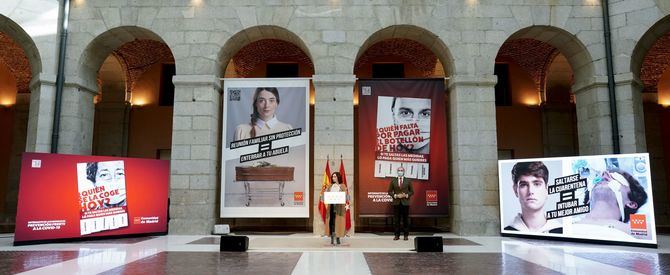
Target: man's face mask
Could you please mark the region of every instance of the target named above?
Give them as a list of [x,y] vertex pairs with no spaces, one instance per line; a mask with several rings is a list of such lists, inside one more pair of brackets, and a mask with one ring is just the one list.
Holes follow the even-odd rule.
[[398,170],[397,173],[399,177],[403,177],[404,175],[404,170]]

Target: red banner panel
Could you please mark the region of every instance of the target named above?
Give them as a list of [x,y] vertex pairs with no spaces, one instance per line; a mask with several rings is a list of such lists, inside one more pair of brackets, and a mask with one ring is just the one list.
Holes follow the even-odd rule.
[[447,216],[448,197],[447,125],[444,92],[444,79],[394,79],[392,80],[359,80],[358,137],[358,207],[360,216],[385,216],[393,213],[391,196],[387,193],[390,181],[395,177],[397,168],[401,166],[405,168],[405,177],[412,180],[414,192],[410,199],[410,216]]
[[15,232],[15,244],[65,239],[92,238],[106,236],[132,235],[167,232],[167,221],[169,178],[169,161],[160,160],[99,156],[88,156],[36,153],[23,153]]

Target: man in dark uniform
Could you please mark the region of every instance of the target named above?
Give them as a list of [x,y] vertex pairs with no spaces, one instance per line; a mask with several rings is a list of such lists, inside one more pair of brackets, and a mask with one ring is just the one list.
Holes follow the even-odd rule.
[[395,235],[394,240],[399,240],[400,232],[401,228],[400,225],[401,219],[403,223],[404,240],[408,240],[409,230],[409,210],[410,198],[413,194],[413,189],[411,179],[404,177],[405,168],[399,167],[397,170],[398,177],[392,179],[388,188],[388,194],[393,198],[394,214],[394,221]]

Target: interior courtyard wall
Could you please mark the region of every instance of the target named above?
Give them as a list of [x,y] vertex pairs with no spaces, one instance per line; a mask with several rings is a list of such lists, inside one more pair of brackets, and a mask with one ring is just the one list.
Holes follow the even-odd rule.
[[[584,154],[611,152],[611,143],[606,94],[606,76],[600,7],[584,1],[567,1],[539,0],[529,4],[518,1],[480,1],[473,5],[468,1],[425,1],[413,3],[394,1],[295,2],[288,5],[275,1],[254,1],[242,3],[202,1],[199,7],[187,2],[166,7],[163,2],[140,2],[91,0],[72,7],[67,58],[67,82],[71,84],[65,91],[80,98],[73,102],[87,101],[89,96],[75,89],[90,87],[98,66],[88,66],[87,58],[103,60],[103,46],[82,56],[90,42],[100,34],[120,26],[137,26],[149,30],[169,45],[175,58],[178,79],[201,78],[216,78],[222,75],[220,51],[233,35],[243,30],[257,26],[277,26],[295,34],[304,43],[314,64],[316,77],[338,83],[350,81],[357,54],[371,35],[390,26],[412,25],[434,34],[448,47],[451,59],[442,60],[449,83],[451,134],[486,135],[482,144],[457,144],[465,138],[453,138],[450,147],[452,195],[452,230],[459,234],[498,234],[497,191],[495,106],[493,100],[493,64],[499,48],[512,34],[531,26],[550,26],[564,30],[581,42],[584,48],[570,48],[562,51],[574,67],[578,95],[576,100],[591,103],[599,113],[580,113],[580,152]],[[617,75],[626,73],[625,57],[630,55],[636,38],[662,15],[653,0],[611,1],[614,42],[623,46],[615,46]],[[174,233],[208,233],[211,228],[206,226],[188,227],[189,212],[199,217],[190,221],[211,224],[216,214],[209,193],[202,199],[202,190],[197,187],[201,179],[195,175],[179,173],[184,168],[198,162],[196,158],[172,163],[172,188],[188,193],[180,199],[185,210],[177,229],[170,229]],[[326,130],[319,130],[315,135],[315,179],[319,177],[323,161],[318,148],[334,148],[325,150],[353,152],[353,139],[348,145],[328,141]],[[626,150],[639,150],[644,139],[638,137],[640,127],[634,122],[624,124],[622,133],[632,137],[623,139]],[[619,115],[639,115],[634,92],[623,92]],[[217,159],[209,156],[203,168],[211,192],[216,192]],[[132,31],[120,31],[108,39],[106,45],[112,48],[123,41],[147,37]],[[564,43],[564,36],[542,30],[524,35],[559,44]],[[191,154],[190,141],[197,137],[182,133],[183,149],[173,140],[173,153]],[[56,46],[54,37],[45,49],[42,53],[48,61],[42,63],[53,66]],[[83,131],[93,131],[81,124],[89,112],[85,110],[72,116],[72,126]],[[315,82],[316,94],[343,93],[352,84],[344,84],[340,89],[321,88]],[[51,123],[34,123],[39,119],[50,122],[41,115],[34,116],[31,108],[32,128],[48,131]],[[329,114],[342,107],[335,104],[325,104],[315,110],[315,116]],[[181,118],[175,105],[174,126],[186,128],[195,118]],[[218,115],[207,113],[208,127],[221,127]],[[426,33],[387,34],[411,38],[421,42]],[[35,94],[41,100],[52,100],[51,89],[43,89]],[[353,117],[345,119],[341,131],[353,133]],[[189,85],[176,87],[176,98],[182,93],[194,95]],[[247,39],[276,36],[258,31],[246,34]],[[201,200],[206,200],[206,216],[195,212]],[[217,138],[212,136],[207,146],[218,151]],[[28,135],[32,143],[39,144],[40,135],[32,132]],[[597,136],[593,133],[582,135],[585,129],[596,129],[604,133]],[[208,100],[216,95],[208,82],[206,93]],[[427,45],[435,52],[443,52],[442,44]],[[52,104],[43,104],[46,117]],[[84,146],[76,149],[82,153],[91,152]],[[344,161],[353,165],[353,153]],[[219,130],[209,129],[205,135],[210,135]],[[213,101],[208,101],[207,106],[215,106]],[[469,211],[474,204],[478,210]],[[177,130],[172,130],[175,141]]]

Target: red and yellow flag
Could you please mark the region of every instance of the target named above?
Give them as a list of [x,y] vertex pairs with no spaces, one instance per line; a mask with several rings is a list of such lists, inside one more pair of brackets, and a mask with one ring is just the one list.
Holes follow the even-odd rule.
[[323,222],[326,223],[326,206],[324,202],[324,193],[330,184],[330,174],[329,161],[327,160],[326,166],[324,171],[324,175],[322,183],[322,188],[320,192],[318,208],[320,214]]

